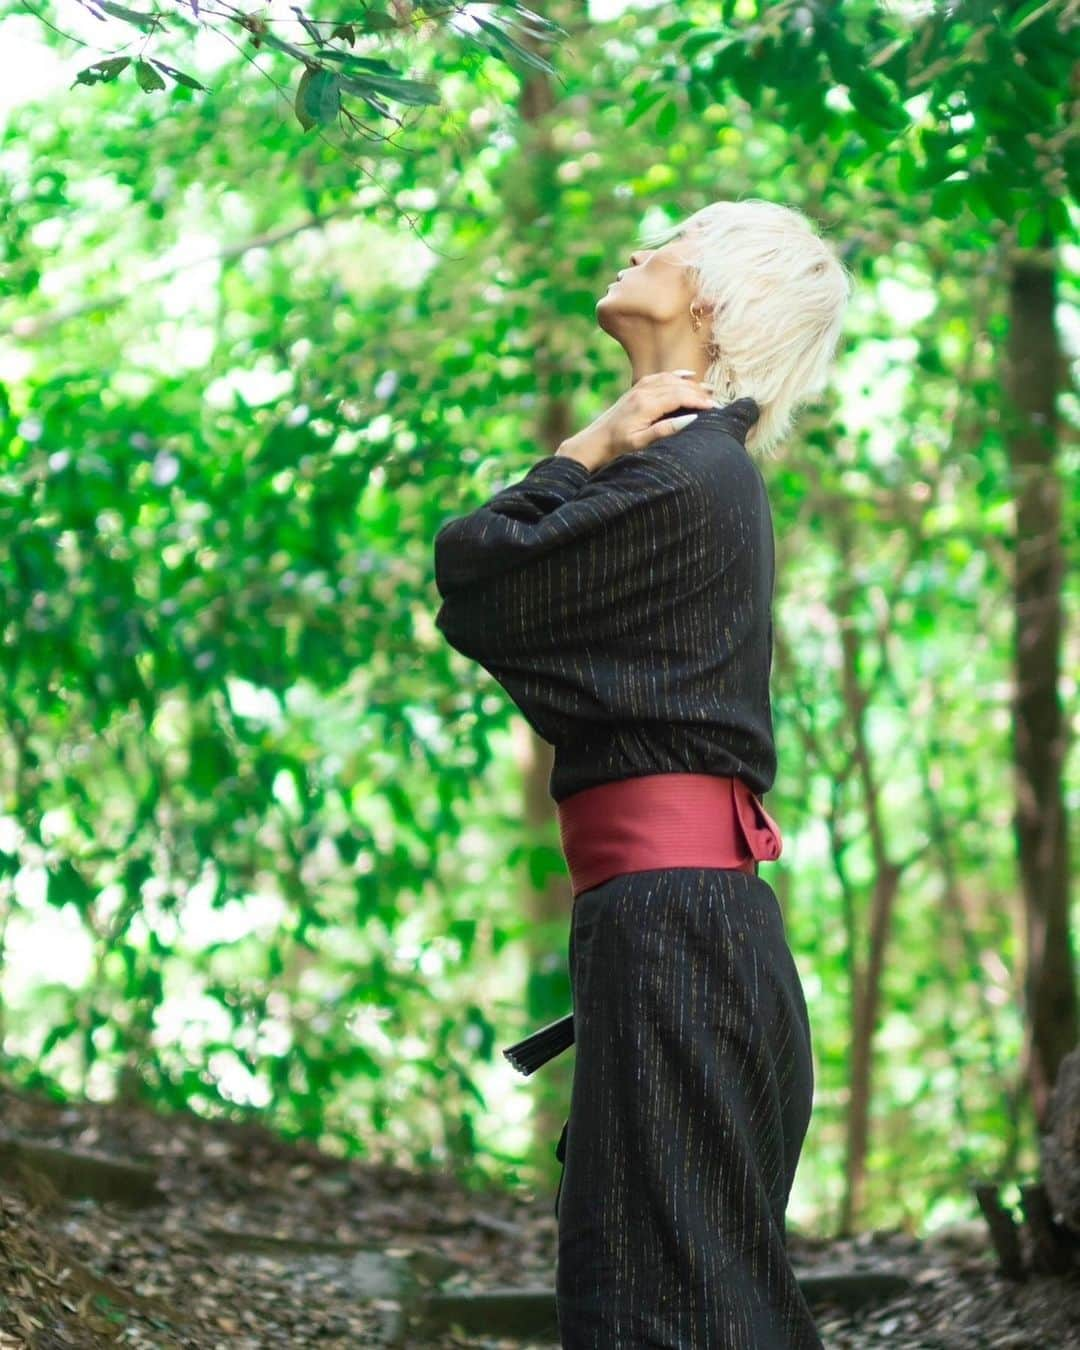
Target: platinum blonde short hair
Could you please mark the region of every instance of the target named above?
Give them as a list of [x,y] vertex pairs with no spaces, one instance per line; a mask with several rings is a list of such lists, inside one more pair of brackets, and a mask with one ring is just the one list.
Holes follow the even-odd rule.
[[854,288],[853,276],[811,220],[796,209],[757,198],[711,203],[676,224],[642,240],[642,246],[657,246],[686,231],[691,270],[700,302],[713,305],[706,380],[715,382],[715,396],[725,403],[749,395],[759,404],[760,416],[746,437],[747,448],[765,456],[789,432],[797,409],[824,389],[842,332],[846,308]]

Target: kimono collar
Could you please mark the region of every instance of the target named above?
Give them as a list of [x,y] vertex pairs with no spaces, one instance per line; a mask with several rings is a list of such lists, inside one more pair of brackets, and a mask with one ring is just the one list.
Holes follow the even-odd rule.
[[711,417],[720,421],[721,425],[745,445],[745,438],[748,431],[760,418],[760,408],[756,400],[749,396],[739,398],[720,408],[711,410]]

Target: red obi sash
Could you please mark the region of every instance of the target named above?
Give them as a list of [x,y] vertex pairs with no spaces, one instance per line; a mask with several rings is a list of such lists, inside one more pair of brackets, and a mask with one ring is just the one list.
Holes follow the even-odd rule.
[[[557,804],[561,840],[571,877],[574,897],[616,875],[643,870],[678,867],[718,867],[756,873],[759,860],[776,860],[783,850],[780,829],[761,802],[740,778],[680,772],[645,775],[606,783],[573,794]],[[502,1051],[508,1061],[526,1076],[575,1042],[573,1013],[548,1024]]]
[[674,772],[643,775],[609,782],[574,793],[556,805],[561,839],[575,896],[618,874],[651,869],[709,867],[735,869],[756,874],[758,860],[776,860],[782,852],[781,831],[756,794],[739,778],[697,773]]

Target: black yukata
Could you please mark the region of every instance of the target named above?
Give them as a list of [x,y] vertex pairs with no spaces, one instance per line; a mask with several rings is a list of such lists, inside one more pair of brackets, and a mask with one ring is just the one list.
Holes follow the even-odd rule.
[[[785,1251],[785,1211],[811,1112],[814,1081],[808,1013],[775,893],[762,877],[726,868],[668,868],[622,874],[578,895],[573,906],[569,945],[576,1055],[557,1209],[559,1228],[556,1296],[562,1345],[568,1350],[821,1350],[822,1343]],[[772,654],[773,529],[765,482],[744,441],[759,412],[752,398],[702,412],[687,428],[591,472],[571,458],[549,455],[474,512],[445,524],[434,541],[439,627],[449,644],[491,673],[555,754],[549,789],[554,801],[603,782],[667,771],[738,776],[763,797],[777,772],[769,689]]]

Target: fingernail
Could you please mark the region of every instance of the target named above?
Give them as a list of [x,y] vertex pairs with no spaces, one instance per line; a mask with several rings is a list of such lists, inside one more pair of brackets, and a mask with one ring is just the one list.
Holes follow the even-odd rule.
[[684,376],[692,376],[696,373],[691,369],[678,369],[671,372],[677,375]]
[[680,417],[673,420],[672,424],[674,431],[680,431],[696,419],[697,413]]

